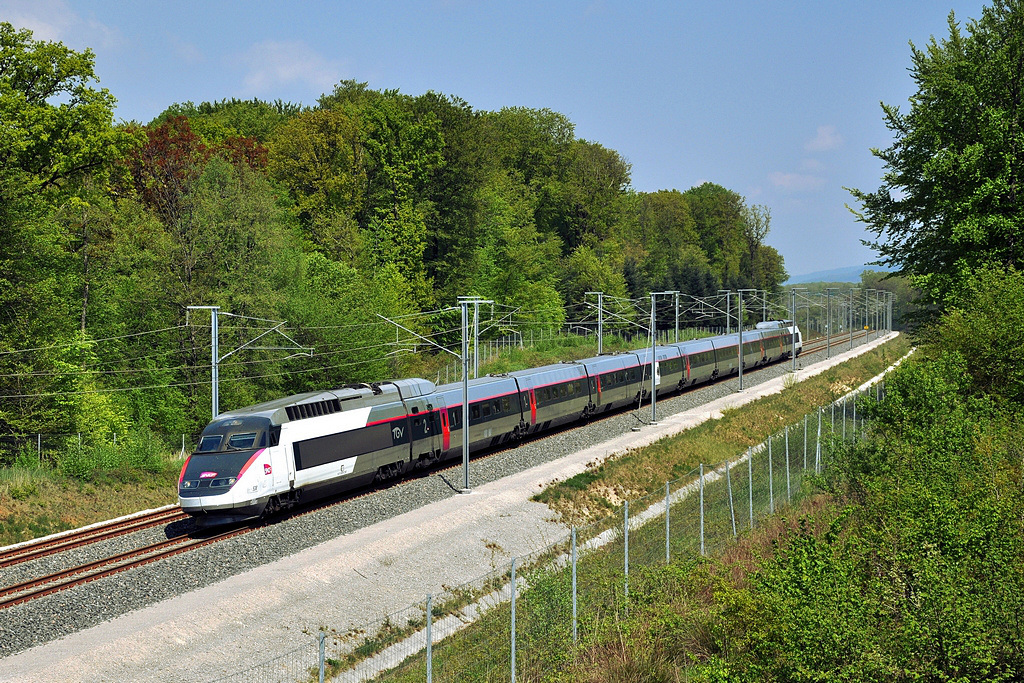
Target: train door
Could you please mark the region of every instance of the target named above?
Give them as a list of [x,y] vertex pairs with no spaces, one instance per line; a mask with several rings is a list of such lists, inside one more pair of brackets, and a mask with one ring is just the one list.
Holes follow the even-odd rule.
[[426,407],[427,413],[426,417],[427,421],[425,428],[429,441],[431,452],[436,455],[441,453],[443,445],[443,431],[441,413],[444,412],[443,405],[439,407],[432,404],[428,403]]
[[441,406],[441,410],[436,413],[440,416],[441,432],[441,457],[443,457],[452,446],[452,428],[447,419],[447,410]]

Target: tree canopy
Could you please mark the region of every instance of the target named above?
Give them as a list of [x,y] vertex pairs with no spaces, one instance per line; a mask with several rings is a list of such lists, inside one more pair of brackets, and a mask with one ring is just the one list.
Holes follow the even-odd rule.
[[926,303],[940,304],[960,288],[972,272],[988,262],[1019,267],[1024,257],[1024,116],[1024,5],[1018,0],[996,0],[962,30],[951,12],[948,18],[949,36],[938,41],[933,37],[923,49],[911,46],[911,75],[917,87],[906,112],[895,106],[883,104],[884,121],[895,137],[891,147],[871,150],[884,163],[883,183],[876,192],[850,190],[861,207],[857,215],[879,239],[868,244],[879,252],[883,264],[894,266],[921,289]]
[[620,320],[631,318],[629,299],[645,299],[652,288],[707,295],[724,286],[777,290],[785,276],[780,255],[764,243],[770,224],[770,211],[719,185],[645,193],[631,188],[631,163],[599,142],[578,139],[571,119],[553,110],[516,107],[481,112],[458,98],[433,92],[413,96],[345,80],[311,106],[254,99],[172,104],[151,122],[114,124],[112,94],[96,87],[92,53],[33,39],[31,33],[0,23],[0,237],[0,373],[13,380],[0,400],[0,432],[116,432],[129,426],[169,433],[196,430],[207,417],[210,373],[208,318],[188,306],[220,306],[224,319],[221,348],[243,345],[272,321],[287,321],[288,348],[315,349],[315,359],[275,354],[270,343],[227,358],[220,369],[222,404],[243,405],[279,395],[415,372],[421,363],[378,316],[401,317],[413,332],[451,342],[451,317],[445,310],[460,294],[486,297],[515,329],[555,329],[578,315],[588,291],[605,290]]

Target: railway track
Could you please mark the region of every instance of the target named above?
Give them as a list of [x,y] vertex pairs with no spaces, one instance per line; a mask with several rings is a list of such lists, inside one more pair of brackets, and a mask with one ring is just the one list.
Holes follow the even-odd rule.
[[0,609],[6,608],[117,573],[130,570],[158,560],[218,542],[249,532],[258,527],[230,528],[209,536],[198,537],[185,535],[176,537],[32,579],[0,589]]
[[[184,534],[131,550],[8,586],[0,589],[0,610],[114,574],[127,571],[165,558],[218,542],[253,531],[265,523],[258,523],[241,527],[231,527],[214,534],[200,536]],[[131,518],[91,527],[50,539],[45,539],[0,552],[0,569],[155,526],[182,520],[188,517],[177,508],[170,508]],[[395,483],[383,482],[333,500],[329,499],[294,511],[285,517],[302,516],[331,505],[342,503],[368,495],[380,487]],[[824,350],[829,343],[826,339],[817,339],[804,344],[804,354]],[[446,463],[440,467],[425,469],[423,476],[460,468],[460,463]],[[842,349],[843,341],[849,342],[849,335],[832,340],[831,344],[838,350]],[[487,458],[515,446],[507,446],[482,454]],[[863,339],[868,333],[855,331],[854,341]]]
[[54,537],[46,538],[0,551],[0,568],[9,567],[43,557],[152,527],[185,519],[189,517],[176,507],[166,509],[156,510],[142,515],[91,526]]
[[[805,340],[803,349],[801,353],[812,353],[824,350],[830,346],[837,352],[849,349],[850,339],[849,332],[845,334],[836,336],[830,340],[824,337],[819,338],[809,341]],[[868,331],[860,330],[854,332],[854,340],[855,344],[862,343],[871,332],[881,335],[883,331]]]

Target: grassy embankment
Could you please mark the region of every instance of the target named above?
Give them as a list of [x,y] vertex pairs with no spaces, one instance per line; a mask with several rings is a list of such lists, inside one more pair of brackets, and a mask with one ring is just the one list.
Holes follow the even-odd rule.
[[902,336],[864,355],[836,366],[817,376],[796,384],[788,385],[781,394],[765,397],[741,408],[727,411],[721,420],[707,422],[692,429],[605,463],[596,468],[554,485],[536,496],[537,501],[546,503],[569,523],[581,523],[605,514],[626,499],[636,498],[661,489],[665,482],[683,476],[701,463],[716,464],[736,456],[749,446],[757,444],[786,425],[794,423],[809,411],[809,407],[825,405],[882,371],[909,350],[909,342]]

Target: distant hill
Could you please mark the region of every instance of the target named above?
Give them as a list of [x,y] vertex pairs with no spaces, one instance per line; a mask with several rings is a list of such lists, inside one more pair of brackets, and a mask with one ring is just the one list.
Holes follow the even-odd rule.
[[839,282],[860,283],[861,275],[864,270],[891,271],[891,268],[874,265],[860,265],[813,272],[805,274],[793,276],[783,283],[784,286],[817,282]]

